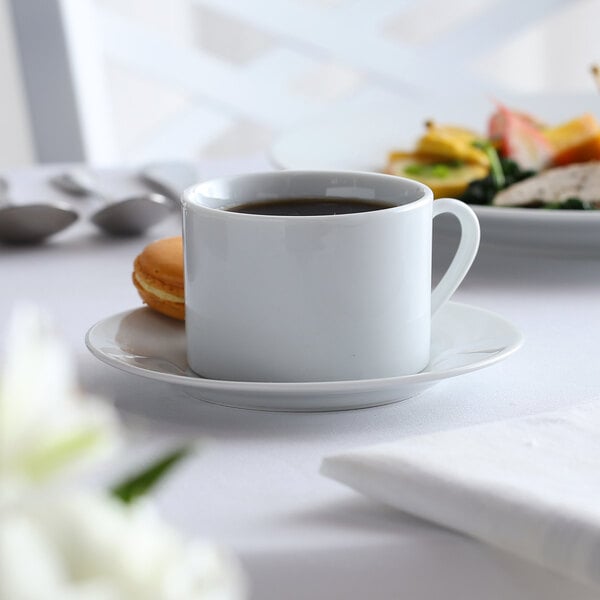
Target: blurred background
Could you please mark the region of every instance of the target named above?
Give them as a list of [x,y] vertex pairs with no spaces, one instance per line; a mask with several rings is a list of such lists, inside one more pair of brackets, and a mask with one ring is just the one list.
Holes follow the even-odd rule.
[[0,119],[0,167],[45,162],[86,161],[95,165],[124,164],[169,158],[228,158],[264,152],[278,136],[344,105],[388,98],[409,99],[484,91],[587,93],[595,89],[588,68],[600,54],[600,0],[418,0],[168,0],[0,0],[0,80],[2,89]]

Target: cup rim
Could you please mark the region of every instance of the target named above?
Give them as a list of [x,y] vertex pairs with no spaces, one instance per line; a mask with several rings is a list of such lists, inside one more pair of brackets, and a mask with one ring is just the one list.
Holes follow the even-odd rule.
[[[406,212],[420,208],[422,205],[433,202],[433,192],[429,187],[415,180],[389,174],[365,171],[343,170],[309,169],[299,169],[297,170],[263,171],[241,173],[222,177],[212,178],[193,185],[185,189],[181,196],[181,202],[184,209],[190,208],[215,215],[227,215],[227,218],[232,218],[270,220],[319,220],[368,218],[377,215],[387,214],[391,211],[396,212]],[[245,213],[231,211],[224,208],[208,206],[197,201],[198,197],[211,197],[202,193],[202,189],[211,186],[230,183],[236,180],[248,178],[298,176],[311,174],[335,177],[346,177],[350,175],[363,176],[372,179],[385,179],[395,183],[404,183],[422,191],[422,195],[407,203],[392,206],[374,211],[326,215],[272,215]]]

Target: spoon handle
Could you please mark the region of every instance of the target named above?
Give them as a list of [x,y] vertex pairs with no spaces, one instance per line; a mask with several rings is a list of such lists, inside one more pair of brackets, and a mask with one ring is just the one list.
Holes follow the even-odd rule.
[[101,197],[103,196],[96,190],[92,179],[87,173],[82,170],[73,169],[54,176],[50,179],[51,184],[60,190],[70,195],[80,197],[94,196]]

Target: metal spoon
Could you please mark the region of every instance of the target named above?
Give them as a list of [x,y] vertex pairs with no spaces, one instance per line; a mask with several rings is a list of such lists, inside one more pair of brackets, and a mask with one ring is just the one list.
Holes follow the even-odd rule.
[[9,187],[7,181],[0,177],[0,242],[14,244],[38,244],[50,236],[66,228],[78,219],[78,213],[71,208],[68,204],[60,202],[37,203],[21,205],[13,205],[7,197]]
[[87,173],[77,170],[72,170],[51,178],[51,183],[63,191],[74,196],[85,197],[95,197],[105,202],[106,206],[95,212],[91,217],[91,221],[104,232],[114,236],[135,236],[143,234],[147,229],[163,220],[171,214],[171,205],[169,199],[160,194],[152,193],[141,194],[120,199],[113,200],[96,190],[92,180]]

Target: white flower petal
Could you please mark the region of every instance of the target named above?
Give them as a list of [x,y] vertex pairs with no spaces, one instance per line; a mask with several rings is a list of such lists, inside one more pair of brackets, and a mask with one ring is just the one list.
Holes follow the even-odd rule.
[[51,326],[48,318],[34,306],[22,305],[16,310],[9,329],[3,369],[0,373],[0,481],[12,480],[15,488],[35,485],[68,473],[76,468],[105,457],[119,445],[120,437],[118,421],[115,410],[105,401],[84,395],[77,388],[74,364],[67,349]]
[[[39,530],[34,522],[22,515],[16,515],[9,518],[4,514],[0,522],[0,555],[2,559],[2,577],[0,581],[0,597],[18,600],[36,600],[46,594],[51,598],[59,598],[58,594],[65,576],[60,556],[56,554],[52,546]],[[31,567],[35,565],[35,577],[31,576]]]
[[199,542],[188,543],[179,534],[160,519],[153,505],[147,502],[136,505],[125,505],[109,497],[78,493],[74,495],[40,499],[24,504],[10,511],[5,510],[3,520],[8,524],[0,535],[0,552],[10,547],[10,577],[2,582],[2,596],[14,600],[176,600],[241,600],[244,596],[244,585],[240,570],[233,559],[210,544]]

